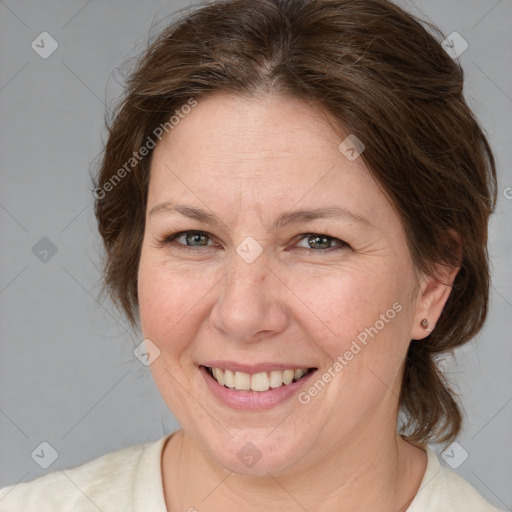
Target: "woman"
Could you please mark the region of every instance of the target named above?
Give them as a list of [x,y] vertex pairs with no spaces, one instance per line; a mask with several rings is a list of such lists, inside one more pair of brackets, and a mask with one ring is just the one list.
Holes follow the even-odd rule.
[[482,327],[488,308],[487,222],[495,204],[496,177],[493,152],[462,96],[462,71],[432,35],[412,17],[386,0],[230,0],[207,4],[164,30],[148,49],[129,80],[126,96],[113,119],[94,191],[98,224],[106,248],[105,285],[135,327],[140,327],[146,342],[143,352],[161,394],[183,428],[153,444],[134,446],[99,458],[70,471],[53,473],[2,491],[2,510],[257,511],[496,511],[459,475],[441,466],[426,441],[450,444],[461,430],[461,412],[436,363],[435,357],[469,341]]

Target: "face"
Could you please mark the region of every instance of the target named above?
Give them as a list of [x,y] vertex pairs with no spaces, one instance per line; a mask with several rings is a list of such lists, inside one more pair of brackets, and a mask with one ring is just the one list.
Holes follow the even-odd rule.
[[361,160],[337,147],[349,134],[336,131],[322,113],[295,99],[272,96],[247,98],[218,92],[201,100],[156,147],[152,158],[145,231],[138,276],[140,314],[143,336],[161,351],[150,367],[159,391],[187,434],[210,459],[233,472],[253,474],[306,467],[347,446],[395,432],[401,370],[417,319],[419,285],[399,218]]

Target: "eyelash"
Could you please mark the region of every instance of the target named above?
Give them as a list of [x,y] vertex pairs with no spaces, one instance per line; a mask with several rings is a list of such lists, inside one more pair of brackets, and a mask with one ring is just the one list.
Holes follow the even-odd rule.
[[[348,244],[341,240],[330,236],[319,233],[305,233],[294,238],[297,242],[310,237],[324,238],[330,241],[338,244],[338,246],[333,247],[329,247],[325,249],[317,249],[302,247],[300,249],[316,253],[323,253],[330,252],[348,247]],[[193,230],[181,231],[164,236],[158,243],[159,246],[167,246],[174,242],[178,238],[185,235],[190,234],[202,235],[208,237],[211,241],[212,239],[211,235],[204,231]],[[190,246],[176,242],[177,246],[180,250],[195,252],[202,248],[210,248],[213,247],[209,245],[203,246]]]

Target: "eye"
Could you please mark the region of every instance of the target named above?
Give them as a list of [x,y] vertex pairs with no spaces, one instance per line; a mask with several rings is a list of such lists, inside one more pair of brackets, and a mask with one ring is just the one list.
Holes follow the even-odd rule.
[[[203,247],[214,247],[211,236],[207,233],[202,231],[183,231],[167,235],[158,243],[163,246],[173,244],[181,249],[192,250]],[[331,252],[331,250],[338,250],[348,246],[345,242],[336,238],[327,235],[315,233],[299,234],[299,243],[295,246],[301,249],[308,249],[312,252]],[[308,245],[301,245],[305,242]]]
[[307,234],[301,235],[301,244],[304,240],[308,246],[301,246],[297,244],[298,247],[304,247],[315,251],[319,251],[331,249],[340,249],[348,245],[341,240],[327,235],[314,233],[309,233]]
[[212,240],[209,234],[201,231],[186,231],[167,235],[160,243],[164,245],[169,244],[176,241],[177,245],[186,246],[183,248],[191,247],[191,248],[208,246],[212,247],[207,243]]

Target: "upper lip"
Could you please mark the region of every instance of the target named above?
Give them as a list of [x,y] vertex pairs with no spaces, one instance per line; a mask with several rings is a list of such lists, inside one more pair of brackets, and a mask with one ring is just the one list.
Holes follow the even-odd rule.
[[202,366],[213,368],[218,368],[226,370],[230,370],[234,372],[238,371],[253,374],[263,372],[268,372],[274,370],[286,371],[284,370],[308,369],[313,367],[309,365],[304,365],[288,363],[264,362],[253,364],[248,364],[224,360],[216,360],[214,361],[209,361],[202,363]]

